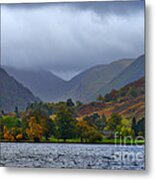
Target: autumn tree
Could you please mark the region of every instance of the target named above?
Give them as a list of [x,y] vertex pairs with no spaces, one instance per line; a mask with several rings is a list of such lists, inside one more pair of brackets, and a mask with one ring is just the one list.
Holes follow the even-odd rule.
[[19,141],[23,139],[22,130],[21,128],[12,127],[11,129],[8,129],[5,125],[3,130],[4,138],[4,139],[8,141]]
[[1,132],[0,136],[1,134],[1,139],[4,139],[8,141],[18,141],[23,139],[22,130],[22,121],[16,117],[16,115],[9,116],[9,115],[4,116],[4,114],[0,119]]
[[87,122],[88,121],[81,120],[83,121],[79,121],[77,124],[78,130],[78,135],[80,138],[81,142],[85,142],[83,141],[87,142],[89,137],[88,133],[90,128],[90,127]]
[[101,141],[102,139],[102,134],[95,129],[95,127],[89,125],[87,121],[83,120],[82,120],[77,123],[78,131],[78,135],[80,138],[82,143],[83,142],[94,142]]
[[43,130],[40,124],[37,123],[35,117],[31,117],[28,123],[28,129],[27,127],[26,132],[28,136],[28,137],[30,140],[34,140],[35,142],[39,142],[41,140],[43,132]]
[[4,138],[5,140],[10,141],[14,141],[14,135],[13,137],[9,129],[5,126],[4,126],[3,130]]

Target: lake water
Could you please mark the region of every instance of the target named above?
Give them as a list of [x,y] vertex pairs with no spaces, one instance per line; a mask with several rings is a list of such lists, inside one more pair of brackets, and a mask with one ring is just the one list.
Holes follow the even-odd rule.
[[144,170],[144,146],[123,146],[117,145],[85,144],[64,144],[42,143],[44,144],[38,143],[1,143],[1,156],[0,165],[7,167],[32,167],[41,168],[39,167],[48,168],[81,168],[104,169],[119,169],[140,170]]

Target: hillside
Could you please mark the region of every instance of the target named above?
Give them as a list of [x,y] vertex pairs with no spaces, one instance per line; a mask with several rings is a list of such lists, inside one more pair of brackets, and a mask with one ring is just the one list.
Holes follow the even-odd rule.
[[59,96],[61,96],[64,91],[65,91],[67,87],[66,86],[67,83],[63,80],[51,73],[51,72],[43,70],[30,70],[18,69],[11,67],[4,67],[7,72],[11,75],[18,81],[31,90],[35,95],[39,97],[44,101],[46,102],[55,101],[59,100]]
[[15,80],[15,79],[7,74],[6,71],[1,68],[0,69],[0,111],[3,110],[9,112],[14,111],[15,107],[17,106],[19,110],[24,110],[28,104],[32,102],[40,100],[34,96],[30,91],[30,90],[26,88]]
[[144,117],[145,109],[145,81],[144,77],[143,77],[138,80],[131,83],[123,87],[118,90],[114,90],[104,96],[102,100],[99,102],[94,102],[81,106],[78,110],[78,114],[79,118],[84,117],[82,116],[90,115],[94,113],[98,113],[100,115],[105,114],[106,117],[108,117],[113,113],[117,113],[124,116],[125,117],[130,119],[131,118],[134,116],[136,116],[138,120],[139,119],[143,117]]
[[79,100],[85,102],[95,93],[93,92],[97,92],[101,87],[109,82],[116,76],[131,64],[134,60],[132,59],[125,59],[121,60],[115,61],[109,64],[102,65],[98,65],[91,68],[83,72],[71,79],[68,83],[68,90],[63,97],[63,99],[68,99],[66,98],[70,97],[74,100]]
[[103,83],[103,87],[100,90],[95,93],[94,94],[89,100],[90,101],[96,99],[99,94],[105,95],[105,94],[109,92],[113,89],[118,89],[124,86],[129,83],[134,81],[137,80],[143,76],[144,76],[145,66],[145,55],[143,55],[139,57],[130,65],[115,77],[108,83],[105,86]]

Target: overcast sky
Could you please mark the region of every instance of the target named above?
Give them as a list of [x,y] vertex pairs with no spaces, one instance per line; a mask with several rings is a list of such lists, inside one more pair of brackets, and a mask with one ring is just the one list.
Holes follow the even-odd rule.
[[144,53],[144,8],[143,1],[139,1],[137,2],[102,2],[90,3],[92,2],[84,3],[55,3],[11,5],[2,5],[1,10],[1,60],[3,65],[13,66],[19,68],[46,69],[51,71],[65,79],[69,79],[78,73],[86,69],[95,65],[109,63],[115,60],[129,57],[134,58]]

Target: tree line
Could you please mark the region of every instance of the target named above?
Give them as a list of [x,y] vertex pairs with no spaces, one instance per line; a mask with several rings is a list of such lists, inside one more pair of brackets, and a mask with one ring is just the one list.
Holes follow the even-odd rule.
[[[107,138],[113,138],[116,131],[121,132],[121,136],[129,136],[135,137],[139,135],[144,135],[144,118],[138,121],[137,121],[135,117],[131,120],[125,118],[116,113],[112,113],[108,119],[104,114],[100,115],[97,113],[78,118],[77,115],[77,111],[80,106],[82,106],[82,103],[78,102],[76,104],[70,99],[68,99],[67,102],[49,103],[42,103],[42,102],[30,104],[24,112],[18,112],[18,106],[13,113],[6,113],[2,112],[0,116],[0,128],[1,126],[0,139],[3,141],[13,141],[49,142],[63,140],[65,143],[67,140],[71,140],[71,142],[102,142],[103,138],[107,135]],[[109,133],[105,135],[104,132],[109,132]]]

